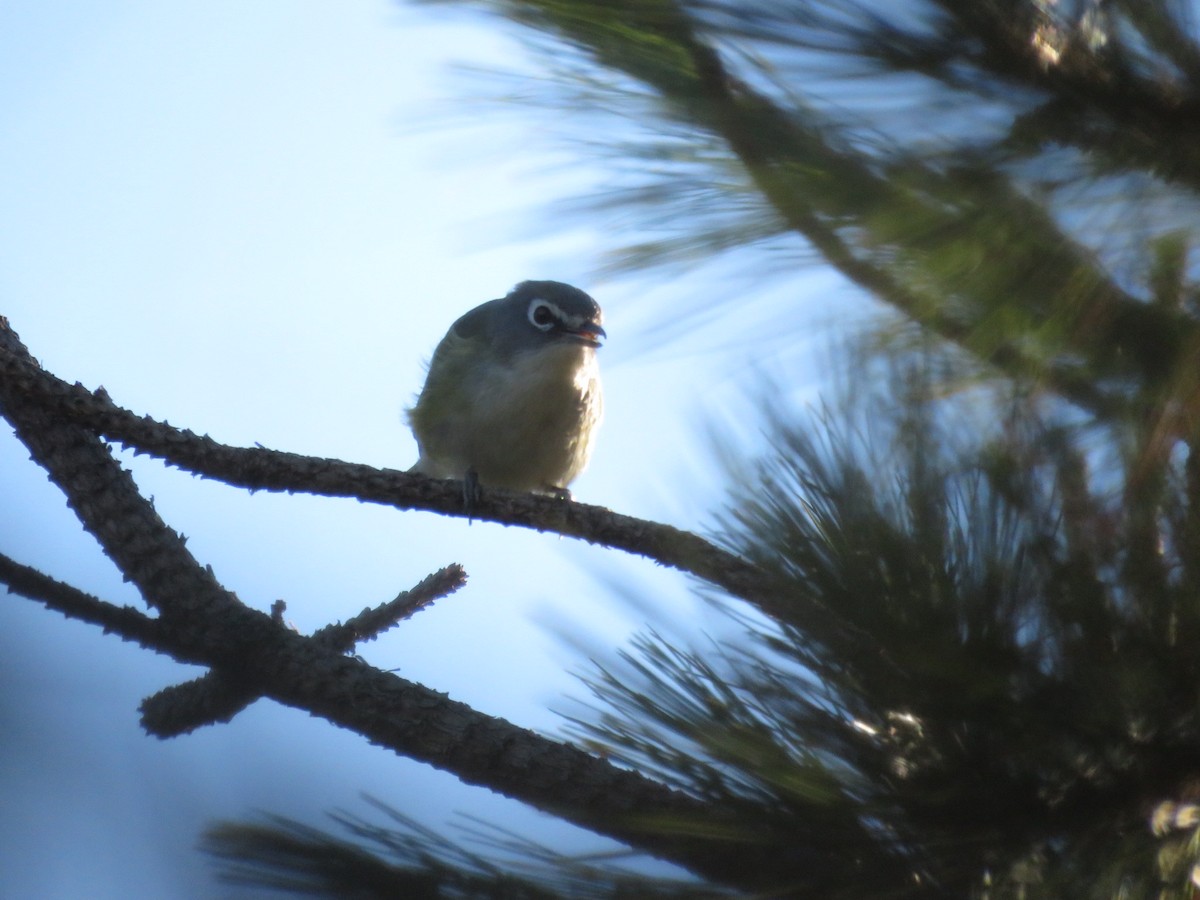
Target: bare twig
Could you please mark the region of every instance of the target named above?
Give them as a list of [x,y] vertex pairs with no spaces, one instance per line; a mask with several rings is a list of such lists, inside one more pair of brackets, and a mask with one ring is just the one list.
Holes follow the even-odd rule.
[[248,706],[264,696],[263,691],[248,678],[240,678],[230,667],[214,668],[200,677],[165,688],[144,699],[139,708],[141,725],[149,735],[162,739],[182,736],[205,726],[228,722]]
[[[259,699],[263,694],[235,672],[224,669],[214,669],[199,678],[163,689],[145,700],[140,707],[141,723],[148,733],[160,738],[177,737],[208,725],[229,721],[244,708]],[[411,590],[403,592],[393,600],[362,612],[345,623],[331,624],[317,631],[311,638],[335,653],[348,653],[361,641],[375,639],[379,634],[443,596],[455,591],[465,583],[466,575],[461,566],[453,564],[425,578]],[[282,614],[275,616],[277,605],[272,606],[272,622],[283,628]]]
[[456,591],[466,583],[466,572],[459,564],[452,564],[428,576],[410,590],[403,592],[390,602],[366,609],[346,622],[325,626],[312,636],[333,649],[347,652],[359,643],[375,639],[378,635],[430,605],[438,599]]
[[104,632],[116,634],[124,640],[133,641],[149,649],[165,651],[168,646],[159,621],[131,607],[117,605],[101,600],[70,585],[52,578],[33,568],[17,562],[4,554],[0,554],[0,584],[5,584],[10,592],[38,602],[71,618],[101,626]]

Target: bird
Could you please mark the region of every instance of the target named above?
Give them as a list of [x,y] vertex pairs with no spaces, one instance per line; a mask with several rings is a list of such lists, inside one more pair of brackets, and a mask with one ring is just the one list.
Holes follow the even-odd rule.
[[419,449],[419,459],[409,472],[463,480],[467,503],[484,486],[572,499],[568,486],[588,466],[603,413],[602,389],[596,352],[607,335],[602,325],[602,309],[588,293],[563,282],[529,280],[516,285],[506,296],[480,304],[456,320],[433,352],[423,388],[406,415]]

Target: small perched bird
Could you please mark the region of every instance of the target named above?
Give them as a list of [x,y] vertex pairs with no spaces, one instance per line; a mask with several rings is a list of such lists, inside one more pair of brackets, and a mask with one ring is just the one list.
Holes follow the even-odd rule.
[[605,336],[600,307],[586,292],[556,281],[524,281],[506,296],[477,306],[456,321],[434,351],[422,391],[407,415],[421,455],[411,471],[435,477],[463,479],[472,493],[479,485],[571,497],[566,486],[587,467],[602,414],[602,393],[595,351]]

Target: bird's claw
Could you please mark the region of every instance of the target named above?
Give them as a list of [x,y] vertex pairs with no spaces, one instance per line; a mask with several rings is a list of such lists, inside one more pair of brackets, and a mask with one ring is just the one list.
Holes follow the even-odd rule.
[[477,472],[473,469],[467,469],[462,484],[463,504],[470,524],[472,520],[473,511],[482,499],[482,489]]

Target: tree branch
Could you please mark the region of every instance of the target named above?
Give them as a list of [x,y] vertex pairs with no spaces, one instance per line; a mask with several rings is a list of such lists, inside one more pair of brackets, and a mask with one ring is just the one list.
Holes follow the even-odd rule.
[[[33,568],[21,564],[0,552],[0,584],[6,585],[9,592],[41,603],[67,617],[100,626],[105,634],[113,633],[125,640],[135,642],[145,648],[167,652],[164,634],[159,621],[129,606],[119,606],[103,601],[68,584],[56,580]],[[184,658],[180,661],[193,662],[197,660]]]
[[[466,783],[484,786],[578,825],[624,842],[721,882],[753,887],[809,870],[816,860],[807,848],[773,846],[760,823],[708,804],[640,775],[472,708],[289,630],[264,613],[246,607],[188,552],[182,539],[164,523],[98,437],[47,399],[56,393],[79,398],[80,392],[44,374],[4,319],[0,318],[0,412],[63,494],[81,522],[151,606],[158,610],[156,646],[181,659],[210,665],[237,686],[329,720],[395,752],[451,772]],[[356,467],[358,477],[382,495],[412,493],[443,497],[455,489],[423,478]],[[338,483],[346,464],[300,459],[282,471],[308,471],[314,484]],[[259,480],[289,489],[262,459],[277,463],[291,459],[289,454],[239,451],[231,457],[259,469]],[[223,458],[220,446],[158,426],[149,430],[196,453]],[[593,524],[593,537],[621,527],[602,520],[607,511],[587,507],[583,519],[571,519],[576,504],[564,503],[564,520]],[[60,590],[9,564],[5,576],[48,595]],[[131,635],[149,627],[138,616],[114,616],[103,610],[107,628],[128,627]],[[485,511],[492,515],[509,504],[529,516],[537,507],[520,498],[493,500]],[[101,616],[98,601],[72,597],[84,615]],[[688,535],[684,547],[718,552],[705,542]]]
[[373,608],[367,608],[346,622],[327,626],[314,634],[314,638],[341,652],[348,652],[361,642],[375,639],[383,632],[427,607],[437,600],[459,590],[467,581],[466,571],[458,564],[452,564],[428,576],[408,591],[403,591],[393,600]]
[[461,483],[363,465],[260,448],[236,448],[150,418],[137,416],[113,403],[102,388],[93,393],[57,378],[0,342],[0,375],[11,394],[24,397],[106,438],[196,474],[246,489],[352,498],[402,509],[421,510],[548,531],[635,554],[692,574],[741,598],[766,603],[771,589],[757,568],[694,534],[669,526],[616,513],[603,507],[502,490],[489,490],[468,510],[463,505]]
[[[197,679],[166,688],[145,700],[140,707],[141,723],[148,733],[161,738],[177,737],[207,725],[228,721],[262,695],[235,673],[217,668]],[[373,640],[381,633],[442,597],[459,589],[466,581],[465,571],[458,564],[453,564],[424,579],[410,591],[403,592],[393,600],[362,612],[345,623],[331,624],[317,631],[311,638],[336,653],[349,653],[362,641]],[[273,613],[273,620],[282,627],[282,620]]]

